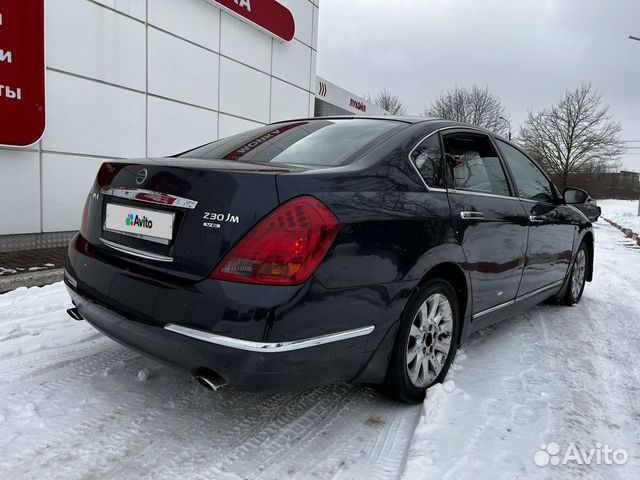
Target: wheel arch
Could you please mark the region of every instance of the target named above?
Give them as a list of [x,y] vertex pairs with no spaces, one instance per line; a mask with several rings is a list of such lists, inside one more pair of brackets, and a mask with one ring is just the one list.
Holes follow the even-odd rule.
[[[469,276],[464,267],[466,260],[460,245],[453,243],[444,243],[427,251],[413,266],[406,276],[404,281],[411,282],[404,298],[402,307],[400,311],[404,312],[409,301],[415,293],[424,283],[433,278],[441,278],[451,283],[458,297],[458,303],[462,325],[459,330],[457,342],[460,343],[468,334],[470,325],[472,289]],[[390,356],[396,340],[396,336],[402,312],[395,321],[390,325],[384,336],[377,345],[369,358],[365,363],[361,372],[353,381],[357,382],[378,384],[383,382],[386,377]]]
[[443,279],[450,283],[456,293],[462,325],[458,332],[458,337],[456,340],[459,345],[464,337],[463,332],[467,332],[467,309],[471,306],[470,297],[471,288],[469,282],[468,277],[461,267],[457,264],[452,262],[442,262],[429,269],[424,275],[416,287],[417,289],[428,281],[437,278]]

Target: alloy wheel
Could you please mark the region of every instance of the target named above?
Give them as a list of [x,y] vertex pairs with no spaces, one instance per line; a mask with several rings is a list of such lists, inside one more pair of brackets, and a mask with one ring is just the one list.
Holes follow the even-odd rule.
[[409,378],[416,387],[423,388],[428,386],[438,377],[446,362],[451,349],[453,326],[453,315],[451,306],[446,296],[439,293],[433,293],[420,306],[414,317],[409,333],[406,349],[406,365]]

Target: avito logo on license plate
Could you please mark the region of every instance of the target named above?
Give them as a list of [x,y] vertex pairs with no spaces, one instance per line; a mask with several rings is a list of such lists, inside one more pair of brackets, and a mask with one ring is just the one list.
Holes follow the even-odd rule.
[[171,241],[173,234],[174,213],[151,210],[129,206],[111,204],[107,204],[105,222],[104,226],[106,230],[114,231],[136,236],[157,238]]

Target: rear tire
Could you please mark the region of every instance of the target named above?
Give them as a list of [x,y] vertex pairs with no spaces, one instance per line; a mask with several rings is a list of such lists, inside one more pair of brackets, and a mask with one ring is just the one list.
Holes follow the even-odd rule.
[[417,290],[409,301],[401,317],[383,390],[386,394],[403,402],[411,404],[423,402],[428,387],[444,380],[457,351],[460,325],[460,316],[455,289],[444,279],[433,279],[428,281]]
[[585,242],[582,242],[579,248],[569,275],[569,282],[565,294],[561,299],[561,303],[570,306],[578,303],[582,296],[586,281],[586,271],[589,259],[589,254]]

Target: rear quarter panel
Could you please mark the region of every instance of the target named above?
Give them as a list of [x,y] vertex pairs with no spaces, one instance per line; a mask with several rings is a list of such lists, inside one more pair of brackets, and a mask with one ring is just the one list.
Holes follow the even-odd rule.
[[[449,202],[445,192],[429,192],[408,162],[408,152],[418,139],[415,135],[400,140],[393,137],[348,167],[277,175],[278,190],[281,203],[298,195],[311,195],[322,201],[335,213],[341,225],[333,245],[314,275],[327,288],[340,288],[396,282],[418,282],[439,255],[429,253],[433,248],[456,241],[451,227]],[[464,260],[459,254],[454,254],[456,261]],[[456,244],[455,252],[461,250]],[[433,260],[426,260],[431,255]]]
[[335,291],[336,298],[348,299],[348,304],[339,302],[340,308],[332,310],[331,316],[346,318],[361,318],[363,314],[370,319],[378,319],[375,330],[369,337],[368,350],[373,352],[358,380],[364,382],[383,381],[400,316],[409,298],[429,270],[442,263],[455,263],[465,272],[466,261],[451,224],[449,201],[445,192],[429,192],[408,160],[408,153],[428,132],[413,126],[397,138],[393,137],[348,167],[288,174],[284,173],[277,176],[279,199],[282,202],[300,195],[311,195],[325,203],[339,219],[340,228],[333,245],[313,276],[327,289],[326,296]]

